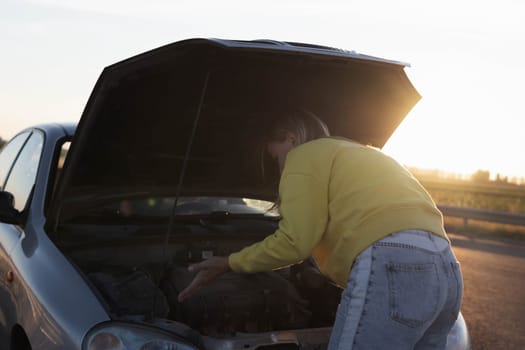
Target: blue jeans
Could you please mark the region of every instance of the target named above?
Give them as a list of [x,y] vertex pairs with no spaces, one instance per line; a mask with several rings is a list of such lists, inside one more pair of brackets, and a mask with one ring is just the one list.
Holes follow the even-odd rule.
[[351,270],[347,285],[343,293],[328,346],[328,350],[397,349],[445,349],[447,336],[457,318],[461,304],[463,284],[460,268],[448,242],[444,239],[425,231],[411,230],[392,234],[376,242],[357,257]]

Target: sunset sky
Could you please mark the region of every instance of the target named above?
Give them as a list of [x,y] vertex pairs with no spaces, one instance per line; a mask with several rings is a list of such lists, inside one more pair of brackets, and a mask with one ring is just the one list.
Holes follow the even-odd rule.
[[525,2],[518,0],[487,1],[483,0],[399,1],[298,0],[234,1],[179,1],[97,0],[84,1],[66,0],[1,0],[0,8],[0,137],[8,139],[21,129],[34,124],[53,121],[78,121],[94,83],[105,66],[150,49],[186,38],[199,37],[251,40],[260,38],[321,44],[411,63],[406,72],[423,98],[407,117],[383,150],[407,165],[470,174],[480,169],[512,177],[525,177],[525,26],[524,22]]

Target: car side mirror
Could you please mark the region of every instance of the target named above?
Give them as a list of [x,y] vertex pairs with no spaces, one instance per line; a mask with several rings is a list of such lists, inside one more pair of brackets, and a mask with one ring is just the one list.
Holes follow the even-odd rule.
[[21,224],[21,214],[14,206],[14,196],[10,192],[4,191],[0,191],[0,222],[12,224]]

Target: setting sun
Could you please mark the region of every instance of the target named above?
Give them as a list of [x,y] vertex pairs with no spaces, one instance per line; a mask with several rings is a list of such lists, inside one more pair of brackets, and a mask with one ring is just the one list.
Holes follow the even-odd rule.
[[488,170],[494,178],[498,174],[512,178],[516,181],[525,176],[525,162],[519,151],[525,149],[525,141],[522,134],[525,129],[524,111],[520,103],[519,91],[520,75],[525,79],[525,71],[517,69],[517,61],[513,58],[505,65],[493,70],[488,68],[497,65],[496,58],[485,57],[478,62],[467,52],[454,56],[454,64],[435,62],[435,70],[422,72],[416,67],[408,68],[407,72],[423,97],[403,122],[386,145],[384,150],[406,164],[419,167],[437,169],[468,176],[479,170]]

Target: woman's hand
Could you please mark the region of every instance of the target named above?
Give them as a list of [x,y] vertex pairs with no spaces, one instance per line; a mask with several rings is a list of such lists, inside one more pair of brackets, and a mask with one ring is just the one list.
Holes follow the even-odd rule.
[[227,257],[213,257],[199,263],[191,265],[187,268],[191,272],[197,272],[197,274],[189,285],[182,291],[178,294],[178,301],[181,302],[197,293],[198,291],[223,274],[231,270],[230,268]]

